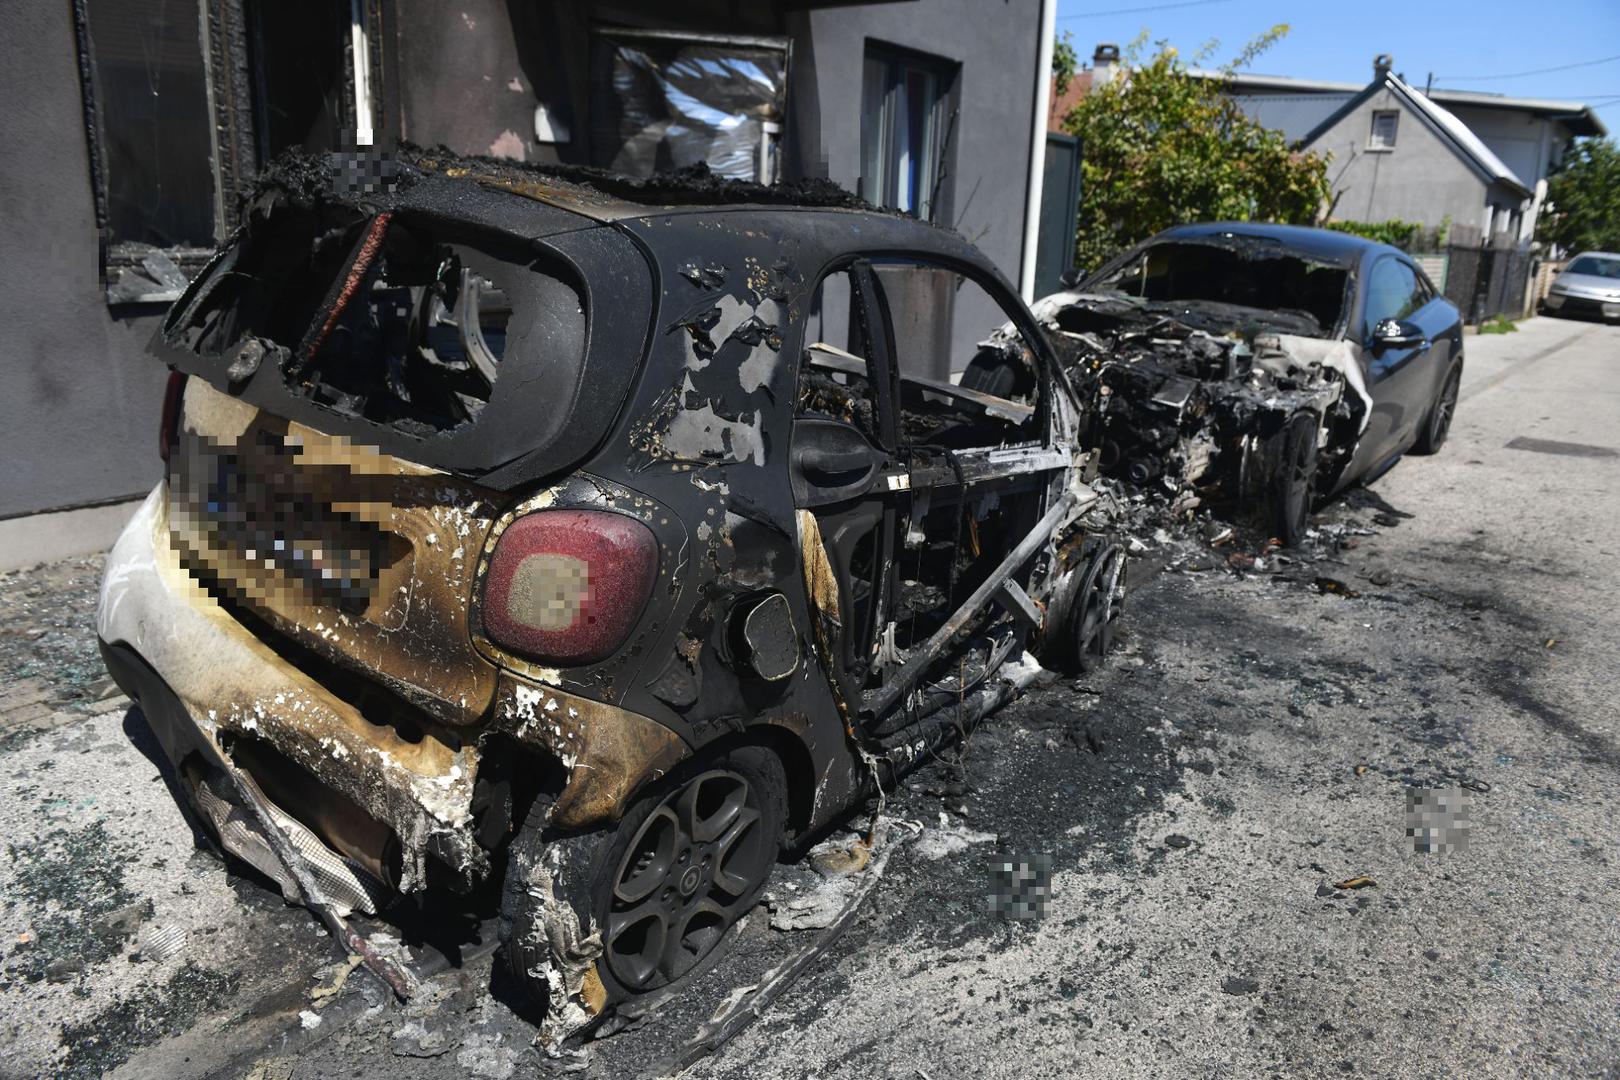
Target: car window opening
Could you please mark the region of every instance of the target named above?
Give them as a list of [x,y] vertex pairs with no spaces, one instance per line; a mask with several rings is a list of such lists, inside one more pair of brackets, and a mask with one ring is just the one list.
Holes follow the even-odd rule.
[[1166,243],[1149,246],[1143,253],[1091,287],[1089,291],[1118,293],[1159,303],[1203,303],[1248,309],[1255,313],[1255,321],[1273,324],[1304,336],[1324,336],[1342,320],[1348,271],[1291,255],[1241,250],[1201,243]]
[[220,357],[233,384],[251,377],[266,359],[279,366],[290,390],[329,409],[421,437],[475,423],[491,398],[510,342],[535,340],[582,351],[585,317],[579,291],[570,283],[514,256],[504,257],[426,224],[382,214],[367,218],[351,211],[329,210],[323,216],[297,208],[256,229],[220,263],[179,325],[168,331],[200,355]]

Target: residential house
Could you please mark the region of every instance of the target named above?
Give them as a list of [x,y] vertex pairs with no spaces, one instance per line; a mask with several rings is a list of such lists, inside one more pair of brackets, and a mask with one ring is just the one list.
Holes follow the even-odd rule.
[[1365,85],[1261,75],[1199,72],[1206,77],[1221,80],[1226,92],[1258,123],[1283,131],[1300,146],[1334,155],[1330,173],[1337,198],[1333,215],[1342,219],[1377,220],[1396,218],[1437,227],[1448,219],[1466,234],[1515,242],[1531,239],[1545,197],[1546,180],[1576,137],[1606,135],[1605,126],[1584,103],[1514,97],[1471,91],[1414,88],[1393,72],[1388,55],[1376,59],[1373,80]]
[[1033,277],[1033,213],[1039,199],[1054,0],[1003,0],[988,14],[980,0],[762,0],[744,5],[726,0],[558,0],[548,3],[468,0],[20,0],[8,6],[0,57],[0,195],[7,251],[0,281],[0,566],[18,564],[18,515],[115,503],[126,506],[75,515],[55,552],[97,548],[158,474],[156,435],[165,373],[142,353],[168,302],[237,221],[238,201],[258,167],[281,150],[411,142],[528,161],[590,164],[638,174],[702,161],[726,176],[765,180],[826,176],[881,204],[960,229],[1027,290]]

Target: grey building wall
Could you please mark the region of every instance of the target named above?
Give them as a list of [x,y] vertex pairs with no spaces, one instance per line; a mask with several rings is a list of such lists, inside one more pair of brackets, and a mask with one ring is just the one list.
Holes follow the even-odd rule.
[[[961,63],[956,89],[959,112],[946,159],[940,223],[953,227],[987,254],[1016,289],[1021,257],[1040,30],[1040,0],[921,0],[912,4],[876,5],[815,11],[793,17],[796,68],[790,87],[790,109],[801,110],[790,128],[801,167],[808,175],[824,175],[855,191],[860,178],[863,67],[867,43],[901,47]],[[972,345],[1003,321],[1003,316],[978,289],[963,289],[957,294],[953,315],[951,363],[959,371],[972,356]]]
[[[1449,215],[1453,223],[1483,227],[1487,193],[1487,183],[1389,90],[1381,90],[1349,113],[1314,142],[1309,149],[1332,154],[1328,169],[1335,193],[1343,191],[1333,213],[1339,219],[1370,221],[1397,219],[1436,227]],[[1373,111],[1395,109],[1401,112],[1395,148],[1387,152],[1368,149]]]
[[[1040,0],[920,0],[916,3],[820,10],[793,17],[809,24],[809,34],[795,33],[796,61],[804,51],[814,51],[811,64],[799,65],[792,89],[802,102],[813,97],[819,116],[798,129],[798,150],[809,173],[825,160],[827,176],[854,191],[859,178],[861,99],[865,49],[868,41],[907,48],[962,63],[957,86],[960,113],[947,165],[952,171],[945,205],[950,217],[944,221],[979,246],[1015,284],[1022,251],[1026,179],[1028,175],[1040,26]],[[799,49],[802,40],[813,42],[813,50]]]
[[62,0],[15,0],[7,5],[0,42],[0,193],[0,222],[5,227],[0,275],[0,518],[124,497],[144,491],[158,478],[157,429],[166,370],[142,353],[163,309],[149,306],[109,312],[99,278],[98,241],[70,4]]

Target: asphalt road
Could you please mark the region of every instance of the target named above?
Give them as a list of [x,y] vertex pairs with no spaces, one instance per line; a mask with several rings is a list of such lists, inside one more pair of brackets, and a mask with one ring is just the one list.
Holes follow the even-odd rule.
[[[686,1076],[728,1078],[1356,1075],[1620,1075],[1620,706],[1616,705],[1620,578],[1620,329],[1535,318],[1513,335],[1470,338],[1460,417],[1441,456],[1405,460],[1372,487],[1324,508],[1311,554],[1255,572],[1228,570],[1229,547],[1150,545],[1168,567],[1133,593],[1120,655],[1099,674],[1034,690],[979,730],[957,766],[925,771],[889,807],[925,832],[896,850],[859,920],[758,1022]],[[199,853],[146,753],[141,719],[101,685],[81,626],[95,560],[0,577],[0,830],[0,955],[0,1076],[204,1076],[504,1077],[550,1071],[481,949],[403,1010],[360,974],[319,1010],[309,990],[330,979],[335,950],[308,916]],[[767,927],[762,912],[699,988],[638,1029],[593,1042],[585,1076],[645,1075],[727,995],[806,939]],[[1043,916],[1011,921],[990,911],[994,861],[1049,859],[1052,887]],[[1456,848],[1419,854],[1407,832],[1408,788],[1465,792],[1468,829],[1444,834]]]

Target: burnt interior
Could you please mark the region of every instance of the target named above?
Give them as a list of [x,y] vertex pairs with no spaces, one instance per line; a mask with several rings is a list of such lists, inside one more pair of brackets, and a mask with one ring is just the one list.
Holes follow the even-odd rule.
[[[798,502],[816,508],[817,524],[840,588],[842,637],[835,660],[849,700],[881,688],[887,676],[942,628],[1030,530],[1039,516],[1047,476],[1011,466],[993,475],[969,475],[965,464],[984,452],[1039,448],[1045,420],[1040,384],[1032,377],[1022,381],[1011,399],[893,370],[894,328],[880,288],[862,289],[834,274],[818,290],[801,366],[793,453]],[[977,347],[977,355],[1033,374],[1034,358],[1019,336],[998,331]],[[993,604],[962,628],[963,642],[1000,618]],[[932,674],[962,677],[965,660],[949,649]]]
[[222,363],[231,385],[241,385],[265,365],[278,368],[289,390],[328,409],[419,436],[450,430],[476,421],[490,399],[511,342],[579,355],[584,349],[584,308],[581,291],[561,268],[542,265],[521,251],[411,215],[367,214],[349,205],[279,200],[252,221],[168,333],[170,340]]

